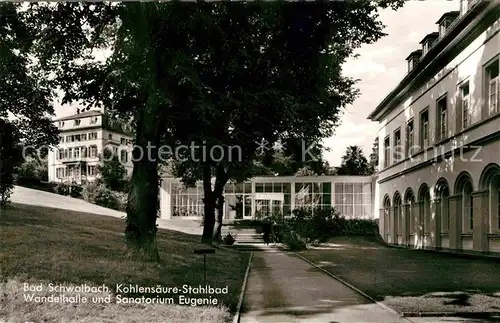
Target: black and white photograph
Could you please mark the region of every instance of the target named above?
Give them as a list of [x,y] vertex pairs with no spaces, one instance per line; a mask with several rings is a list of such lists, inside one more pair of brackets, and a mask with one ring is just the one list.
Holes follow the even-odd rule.
[[500,0],[192,1],[18,1],[0,1],[0,323],[427,323],[500,322]]

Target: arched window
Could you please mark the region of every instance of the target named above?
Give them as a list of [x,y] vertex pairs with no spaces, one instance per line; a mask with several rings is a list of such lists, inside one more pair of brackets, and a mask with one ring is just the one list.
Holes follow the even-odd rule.
[[463,212],[462,212],[464,228],[464,232],[472,232],[474,224],[473,219],[473,205],[472,194],[473,190],[472,185],[468,180],[464,185],[462,192],[462,200]]
[[448,184],[445,179],[441,179],[436,185],[436,194],[437,198],[436,201],[437,203],[436,212],[439,217],[441,221],[441,232],[445,233],[449,231],[450,225],[449,207],[449,203],[448,199],[450,194]]
[[420,215],[419,224],[424,234],[430,234],[430,224],[431,220],[430,203],[430,194],[428,186],[424,183],[421,187],[419,191],[419,203]]
[[400,235],[404,232],[402,226],[403,222],[402,215],[403,215],[402,208],[402,203],[400,194],[397,192],[394,197],[394,219],[395,223],[394,223],[397,234]]
[[407,217],[407,221],[409,229],[409,234],[413,234],[416,232],[415,223],[415,215],[413,211],[414,206],[415,202],[415,197],[413,193],[413,191],[409,190],[406,194],[405,201],[406,213]]
[[386,196],[384,199],[383,205],[384,223],[384,232],[386,241],[388,241],[388,237],[390,236],[390,212],[391,204],[389,196]]

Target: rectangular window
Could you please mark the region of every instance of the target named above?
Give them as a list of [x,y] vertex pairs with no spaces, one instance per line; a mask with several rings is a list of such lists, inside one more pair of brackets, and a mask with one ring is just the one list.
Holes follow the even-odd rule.
[[384,167],[388,167],[390,164],[390,140],[389,136],[385,138],[384,143]]
[[460,89],[460,100],[461,106],[462,120],[461,124],[463,130],[464,129],[468,128],[471,124],[470,100],[469,94],[470,92],[469,86],[469,82],[467,82],[467,83],[461,86]]
[[93,133],[89,133],[89,140],[97,139],[97,132],[91,132]]
[[411,156],[414,144],[414,125],[413,120],[411,120],[407,123],[406,130],[406,153],[407,157]]
[[499,112],[500,112],[500,93],[499,95],[500,89],[499,64],[499,60],[498,58],[486,68],[486,100],[489,113],[490,117],[491,116]]
[[114,139],[113,138],[112,134],[108,134],[108,139],[110,140]]
[[74,150],[74,156],[75,158],[79,158],[80,156],[80,147],[76,147]]
[[90,122],[90,124],[96,124],[98,120],[98,117],[91,117]]
[[120,140],[121,145],[126,145],[127,141],[126,139],[122,137]]
[[429,124],[428,109],[427,109],[420,114],[420,136],[421,148],[426,149],[429,145]]
[[64,159],[65,157],[64,151],[63,149],[59,149],[58,152],[58,159]]
[[90,157],[97,157],[97,146],[91,146],[90,149]]
[[64,143],[64,136],[60,136],[60,143]]
[[128,152],[125,150],[121,150],[120,153],[120,159],[121,157],[120,161],[123,163],[127,163],[128,161]]
[[437,104],[438,118],[438,132],[437,132],[439,140],[443,140],[443,139],[447,138],[448,121],[447,100],[446,96],[438,100]]
[[82,134],[81,135],[81,140],[83,141],[87,140],[87,135],[88,134],[84,133]]
[[64,175],[65,168],[63,167],[59,167],[61,168],[57,168],[56,171],[56,177],[59,178],[63,178],[65,174]]
[[69,148],[68,151],[68,158],[73,158],[73,148]]
[[75,121],[74,119],[74,126],[79,126],[81,124],[81,120],[80,119],[76,119]]
[[92,165],[89,165],[87,171],[88,176],[95,176],[96,174],[96,166]]
[[87,147],[83,146],[81,148],[81,154],[83,158],[86,158],[87,156]]
[[402,130],[398,129],[394,132],[394,154],[393,159],[394,157],[394,162],[397,162],[402,159],[401,152],[402,151],[401,146],[401,131]]
[[81,136],[82,135],[79,134],[75,135],[75,141],[81,141]]

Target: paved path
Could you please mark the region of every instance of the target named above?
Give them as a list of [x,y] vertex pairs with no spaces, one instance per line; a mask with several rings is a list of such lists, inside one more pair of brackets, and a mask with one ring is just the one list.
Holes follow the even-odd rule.
[[378,305],[373,303],[349,288],[292,254],[274,251],[258,251],[254,253],[243,305],[243,312],[240,322],[245,323],[256,322],[260,323],[271,322],[297,322],[348,323],[369,322],[378,323],[405,322],[402,318]]

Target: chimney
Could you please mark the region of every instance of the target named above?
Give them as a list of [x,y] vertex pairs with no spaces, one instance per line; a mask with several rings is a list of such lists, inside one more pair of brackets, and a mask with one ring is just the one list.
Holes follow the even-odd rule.
[[417,65],[422,55],[422,50],[419,49],[419,50],[412,51],[406,59],[408,63],[408,73],[410,73]]
[[420,43],[422,46],[422,56],[425,56],[429,51],[439,37],[439,33],[437,32],[432,32],[434,33],[427,34],[420,42]]

